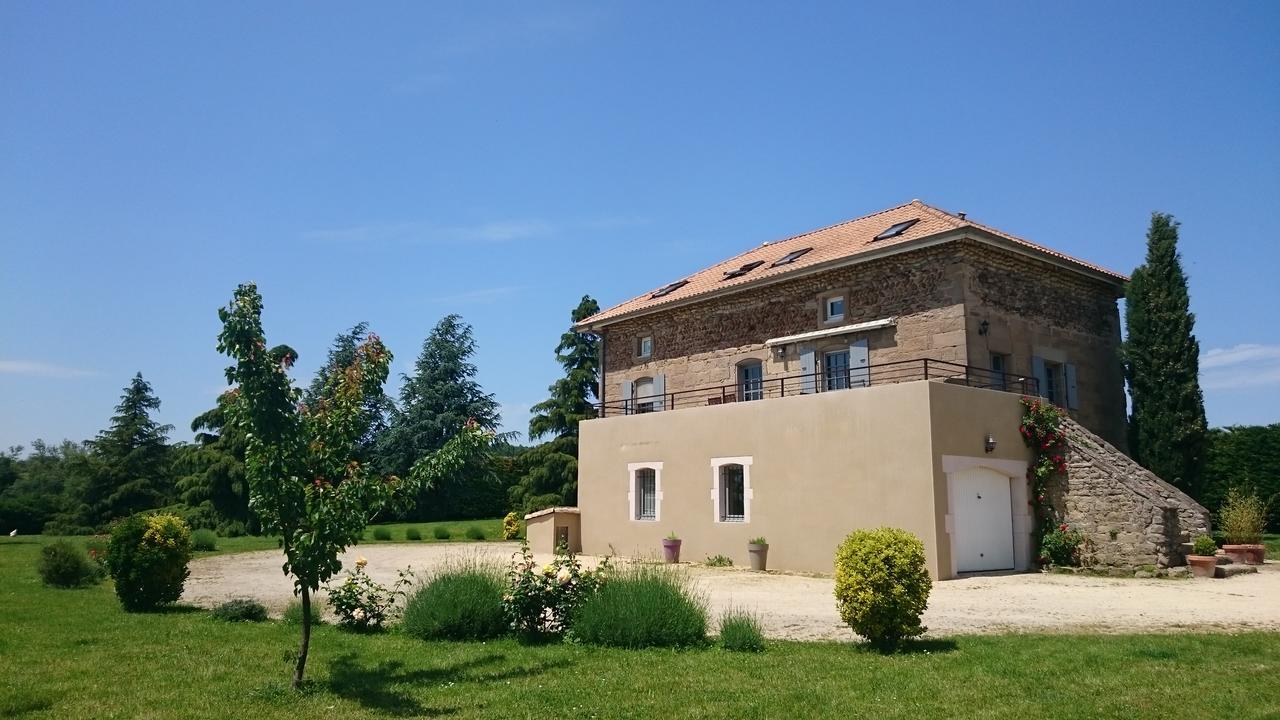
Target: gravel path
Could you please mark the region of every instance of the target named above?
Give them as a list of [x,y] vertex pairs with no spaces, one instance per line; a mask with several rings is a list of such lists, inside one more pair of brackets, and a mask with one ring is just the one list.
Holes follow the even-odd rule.
[[[972,577],[935,583],[924,619],[932,636],[980,633],[1091,631],[1095,632],[1280,629],[1280,563],[1270,562],[1257,574],[1218,580],[1115,579],[1039,574]],[[835,609],[830,578],[775,573],[761,574],[741,569],[689,566],[687,570],[716,611],[731,606],[759,612],[769,637],[808,640],[850,638],[849,631],[841,623]],[[281,571],[282,556],[275,550],[203,558],[192,562],[183,601],[208,607],[234,597],[254,597],[278,613],[292,600],[291,584]],[[361,555],[369,560],[368,570],[374,578],[389,585],[404,566],[427,570],[456,557],[480,557],[504,563],[520,548],[513,543],[383,544],[354,548],[343,557],[347,568]],[[583,558],[585,564],[594,564],[595,558]]]

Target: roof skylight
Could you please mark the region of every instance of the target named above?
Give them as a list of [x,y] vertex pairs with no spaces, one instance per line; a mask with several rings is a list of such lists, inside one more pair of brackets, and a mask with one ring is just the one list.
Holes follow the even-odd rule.
[[667,285],[654,292],[650,297],[650,299],[655,299],[663,297],[688,284],[689,280],[680,280]]
[[873,241],[889,239],[900,235],[920,220],[917,218],[895,224],[874,237]]
[[736,269],[724,272],[722,280],[726,280],[744,275],[763,264],[764,260],[759,260],[757,261],[749,262]]
[[772,264],[771,267],[776,267],[792,263],[799,258],[812,250],[812,246],[792,251]]

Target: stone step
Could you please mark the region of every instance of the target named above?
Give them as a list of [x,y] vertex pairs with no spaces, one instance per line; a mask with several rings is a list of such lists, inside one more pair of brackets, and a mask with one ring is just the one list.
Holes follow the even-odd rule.
[[1227,578],[1239,575],[1257,573],[1258,570],[1257,566],[1238,564],[1234,564],[1220,565],[1216,568],[1215,577],[1220,578]]

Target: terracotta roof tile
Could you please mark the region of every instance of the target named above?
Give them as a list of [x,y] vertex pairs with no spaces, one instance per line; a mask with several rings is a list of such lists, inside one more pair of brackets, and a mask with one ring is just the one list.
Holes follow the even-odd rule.
[[[629,315],[657,310],[665,306],[715,292],[755,285],[761,282],[872,251],[895,246],[914,243],[949,232],[972,228],[1089,271],[1124,282],[1125,276],[973,221],[962,218],[914,199],[909,203],[834,225],[756,247],[691,275],[671,280],[667,284],[605,310],[579,323],[580,328]],[[896,223],[918,220],[898,236],[880,240],[873,239]],[[813,248],[788,264],[775,267],[776,262],[790,253],[805,248]],[[686,284],[660,297],[653,297],[659,290],[678,280],[687,280]],[[726,274],[759,260],[763,263],[736,277],[726,277]]]

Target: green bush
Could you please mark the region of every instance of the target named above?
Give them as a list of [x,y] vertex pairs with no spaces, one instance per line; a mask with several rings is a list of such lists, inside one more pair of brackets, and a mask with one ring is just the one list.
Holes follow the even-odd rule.
[[189,528],[179,517],[167,514],[137,514],[120,521],[112,531],[107,560],[108,567],[115,582],[115,590],[124,608],[130,612],[154,609],[163,604],[176,601],[181,595],[184,582],[188,575],[187,564],[191,557],[191,541]]
[[447,540],[451,538],[451,531],[446,527],[442,526],[438,526],[433,529],[433,535],[436,540]]
[[383,541],[388,541],[392,539],[392,537],[390,529],[385,527],[375,527],[372,531],[372,536],[374,540]]
[[[285,624],[292,625],[301,625],[303,616],[302,604],[300,599],[294,599],[286,608],[282,615],[282,620]],[[313,626],[322,624],[322,613],[319,604],[313,599],[311,606],[311,623]]]
[[233,538],[245,536],[247,533],[246,525],[240,521],[230,521],[219,525],[217,529],[217,534],[226,538]]
[[1229,544],[1260,544],[1267,517],[1267,505],[1257,494],[1238,487],[1232,487],[1228,491],[1219,513],[1221,528]]
[[402,629],[407,634],[425,640],[444,640],[465,641],[484,640],[502,636],[509,630],[503,607],[503,595],[506,589],[502,571],[495,566],[478,562],[455,562],[433,575],[428,582],[411,595],[404,609]]
[[759,652],[764,650],[764,641],[761,623],[755,615],[743,610],[727,610],[721,616],[719,623],[719,637],[721,645],[725,650],[741,652]]
[[502,524],[502,535],[503,539],[509,541],[521,538],[521,520],[519,515],[514,512],[508,512],[504,518]]
[[99,566],[93,561],[82,547],[68,540],[59,540],[42,547],[38,567],[38,571],[45,585],[64,588],[75,588],[88,586],[97,583],[102,577]]
[[1218,547],[1213,538],[1207,535],[1200,535],[1195,538],[1193,542],[1193,554],[1201,556],[1212,556],[1216,554]]
[[1041,540],[1039,559],[1042,564],[1060,566],[1080,566],[1081,553],[1085,540],[1084,534],[1077,530],[1073,530],[1065,523],[1044,534]]
[[909,531],[893,528],[880,528],[875,530],[860,530],[852,533],[838,546],[835,562],[835,594],[840,615],[853,631],[883,650],[895,650],[904,639],[915,637],[926,632],[919,619],[926,608],[932,581],[925,567],[925,553],[923,543]]
[[422,538],[421,531],[415,527],[410,527],[405,530],[405,534],[406,540],[413,541],[420,541]]
[[476,541],[481,541],[486,539],[486,535],[484,531],[481,527],[474,525],[467,527],[465,534],[466,538]]
[[198,529],[193,532],[191,538],[192,549],[196,551],[213,551],[217,549],[217,536],[214,531],[207,529]]
[[267,609],[262,604],[255,600],[247,598],[238,598],[223,603],[214,608],[211,612],[212,617],[219,620],[231,622],[261,622],[267,620]]
[[728,567],[733,565],[732,559],[722,554],[707,557],[704,563],[706,566],[713,567]]
[[577,613],[571,626],[573,636],[582,642],[607,646],[629,648],[694,646],[705,642],[708,622],[707,600],[694,592],[684,575],[678,573],[675,569],[660,565],[632,565],[608,578],[597,592],[586,599]]

